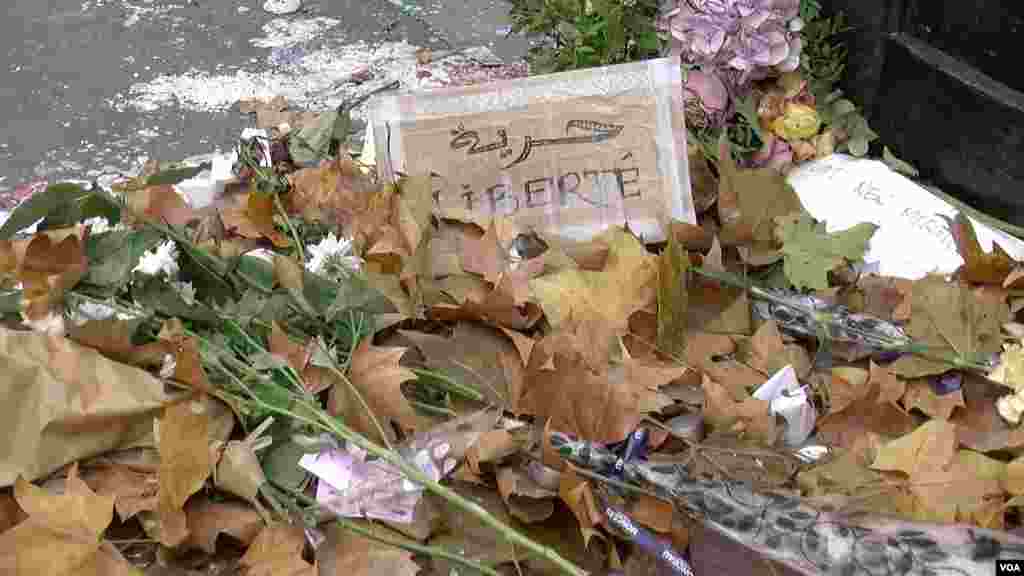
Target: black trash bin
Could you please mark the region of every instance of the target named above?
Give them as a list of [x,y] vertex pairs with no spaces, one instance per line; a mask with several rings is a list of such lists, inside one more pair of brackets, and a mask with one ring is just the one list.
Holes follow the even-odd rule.
[[975,208],[1010,223],[1024,227],[1024,97],[1024,73],[1020,72],[1024,54],[1020,41],[1024,32],[1024,0],[823,0],[823,7],[829,13],[844,12],[853,30],[845,35],[849,49],[848,69],[842,83],[843,90],[863,106],[871,127],[881,135],[877,145],[884,144],[920,170],[922,178]]

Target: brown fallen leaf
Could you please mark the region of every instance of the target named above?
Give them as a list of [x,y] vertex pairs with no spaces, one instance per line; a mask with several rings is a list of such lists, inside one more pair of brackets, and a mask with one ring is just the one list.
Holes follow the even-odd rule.
[[932,384],[926,379],[916,379],[908,382],[906,392],[903,398],[903,404],[907,410],[917,408],[930,417],[941,420],[949,420],[956,407],[965,407],[963,392],[959,390],[940,396],[935,393]]
[[508,268],[508,250],[501,246],[493,220],[482,238],[477,239],[471,238],[464,238],[462,243],[461,258],[461,265],[464,270],[482,276],[487,282],[496,283],[500,275]]
[[582,354],[574,350],[554,349],[546,353],[543,340],[534,350],[527,373],[521,405],[524,412],[533,414],[542,421],[550,420],[552,428],[587,440],[611,443],[623,440],[639,423],[641,416],[639,410],[640,392],[636,384],[597,373],[589,368]]
[[[932,354],[954,354],[972,361],[987,358],[1001,350],[1001,325],[1008,320],[1009,312],[1004,295],[970,288],[965,285],[947,282],[942,276],[932,275],[915,282],[912,291],[912,313],[907,332],[916,342],[932,348]],[[919,355],[904,355],[888,367],[893,373],[910,378],[939,374],[952,368],[949,364],[926,359]]]
[[945,470],[952,461],[956,451],[957,441],[955,425],[939,420],[932,420],[925,423],[910,433],[880,446],[872,465],[873,469],[885,471],[902,471],[914,479],[919,473]]
[[718,198],[718,183],[710,168],[707,159],[699,146],[691,144],[688,149],[689,172],[694,204],[697,214],[701,214],[711,207]]
[[127,206],[131,217],[154,221],[168,224],[172,226],[180,226],[188,223],[197,217],[196,213],[190,208],[183,198],[171,184],[163,184],[146,187],[126,194]]
[[496,473],[496,479],[498,490],[512,515],[524,523],[531,524],[543,521],[550,517],[555,511],[554,502],[557,492],[539,486],[519,464],[499,468]]
[[169,342],[159,341],[136,346],[132,341],[133,334],[140,323],[111,318],[102,320],[91,320],[79,325],[72,325],[68,327],[67,337],[80,344],[97,350],[110,359],[145,369],[160,368],[163,364],[165,355],[173,353],[173,348]]
[[58,243],[54,243],[48,234],[36,234],[29,243],[19,266],[18,279],[23,283],[23,292],[21,305],[23,317],[30,321],[39,321],[51,315],[56,307],[63,302],[64,293],[74,287],[85,274],[88,264],[82,240],[76,235],[69,235]]
[[671,502],[655,498],[645,494],[640,494],[632,503],[629,509],[629,514],[639,523],[659,533],[666,534],[671,532],[673,526],[674,508]]
[[226,231],[246,238],[255,239],[267,238],[277,247],[287,247],[290,243],[289,238],[275,228],[274,222],[275,208],[273,195],[250,191],[243,196],[237,197],[233,205],[229,205],[221,210],[221,219]]
[[559,496],[566,504],[576,518],[583,538],[585,546],[589,546],[590,539],[599,533],[596,528],[603,520],[603,515],[600,510],[588,482],[577,474],[572,465],[567,465],[563,471],[559,487]]
[[887,368],[880,366],[871,361],[869,363],[869,372],[870,382],[878,385],[878,403],[893,403],[897,402],[904,396],[906,389],[906,383],[890,372]]
[[998,413],[995,403],[998,398],[1006,394],[1006,388],[981,377],[965,372],[961,386],[965,406],[954,414],[950,421],[956,425],[958,440],[964,447],[981,452],[1009,449],[1014,450],[1024,446],[1024,428],[1009,425]]
[[687,338],[687,349],[685,359],[687,364],[696,368],[716,382],[726,387],[736,399],[764,383],[770,375],[759,371],[742,362],[728,357],[738,350],[735,340],[728,335],[703,332],[691,332]]
[[245,571],[245,576],[318,576],[317,565],[311,565],[301,558],[306,542],[305,535],[301,524],[287,524],[277,523],[263,528],[252,542],[244,556],[239,560],[239,564]]
[[155,511],[158,506],[159,481],[155,472],[144,472],[122,464],[111,463],[94,467],[84,467],[81,478],[96,494],[114,497],[115,508],[121,521],[126,521],[143,511]]
[[431,308],[430,318],[449,321],[466,320],[477,320],[494,325],[514,330],[527,330],[534,326],[544,314],[540,306],[532,302],[516,303],[514,280],[510,275],[503,275],[497,284],[479,301],[471,297],[460,306],[451,306],[439,305]]
[[[340,154],[338,158],[322,161],[318,166],[301,169],[287,176],[291,189],[285,200],[287,212],[302,214],[306,219],[332,221],[347,229],[351,228],[352,235],[372,233],[372,229],[388,222],[393,214],[391,200],[378,204],[373,197],[381,188],[359,169],[353,160],[345,154]],[[363,242],[362,246],[368,247],[372,244]]]
[[838,447],[851,448],[868,435],[878,435],[889,438],[901,436],[913,430],[917,424],[917,419],[894,403],[880,401],[880,384],[871,379],[870,374],[866,385],[867,391],[864,395],[849,403],[842,411],[828,414],[818,421],[818,438],[824,443]]
[[160,542],[166,546],[174,547],[184,542],[188,536],[187,518],[183,508],[187,499],[201,489],[212,470],[214,464],[209,445],[209,431],[210,419],[207,405],[200,394],[190,399],[173,404],[165,408],[163,416],[157,422],[157,443],[160,454],[158,513],[160,524]]
[[884,320],[903,321],[909,319],[911,310],[911,294],[913,282],[907,279],[877,276],[872,274],[861,277],[857,284],[860,299],[858,303],[847,303],[852,310],[858,311],[878,317]]
[[[317,554],[317,563],[320,569],[320,574],[330,574],[352,576],[375,576],[379,575],[414,576],[420,571],[420,567],[412,560],[412,553],[344,530],[339,526],[332,524],[325,531],[325,540]],[[395,539],[395,534],[386,532],[382,527],[365,522],[358,522],[362,527],[380,535]]]
[[[517,557],[515,548],[506,538],[475,516],[468,514],[461,509],[450,505],[431,492],[423,497],[438,500],[442,515],[440,522],[441,529],[428,540],[429,545],[461,550],[459,554],[468,559],[489,565],[495,565],[511,561]],[[506,525],[512,524],[514,519],[510,514],[500,496],[493,488],[458,482],[452,482],[451,487],[457,494],[474,502]],[[449,574],[454,570],[462,570],[443,558],[433,557],[432,563],[435,574]]]
[[466,461],[470,470],[477,475],[481,474],[480,464],[499,461],[518,452],[523,446],[522,440],[512,435],[507,429],[497,429],[482,433],[479,438],[466,452]]
[[427,359],[427,366],[443,372],[458,382],[480,391],[489,403],[507,407],[514,412],[518,410],[526,370],[519,353],[513,343],[497,329],[475,323],[461,322],[454,327],[451,338],[444,338],[436,335],[404,330],[398,332],[411,340]]
[[1012,259],[1002,248],[998,242],[993,242],[992,251],[987,253],[981,247],[970,219],[959,211],[954,219],[944,216],[964,263],[956,274],[968,283],[1002,285],[1012,270],[1020,264]]
[[320,118],[320,114],[302,110],[290,110],[286,97],[276,96],[270,99],[250,98],[238,100],[239,109],[242,114],[256,114],[256,128],[275,129],[282,124],[287,124],[292,131],[302,127],[315,125]]
[[959,450],[952,456],[948,465],[943,469],[918,472],[911,477],[910,491],[917,499],[915,520],[950,523],[962,522],[993,529],[1003,529],[1003,491],[1001,480],[1005,474],[1006,464],[969,450]]
[[103,545],[101,537],[113,519],[114,497],[96,495],[78,476],[78,469],[76,464],[70,468],[62,494],[53,494],[31,484],[19,476],[14,487],[14,497],[29,518],[0,535],[0,572],[14,576],[43,574],[59,576],[99,576],[107,573],[116,576],[131,574],[132,568],[118,553]]
[[431,233],[431,217],[433,205],[433,183],[430,174],[424,174],[404,177],[399,183],[399,197],[397,209],[397,223],[405,243],[407,251],[411,254],[425,241],[429,241]]
[[28,517],[18,504],[13,495],[13,491],[9,489],[4,489],[0,494],[0,535],[25,520]]
[[670,229],[673,236],[689,251],[695,251],[702,252],[710,249],[713,244],[715,237],[714,233],[706,227],[678,221],[672,221],[670,224]]
[[855,402],[865,397],[871,390],[869,383],[870,374],[868,370],[850,366],[841,366],[831,368],[828,388],[829,394],[829,413],[833,414],[841,412]]
[[730,334],[750,334],[752,330],[750,302],[744,290],[727,286],[707,278],[696,276],[691,278],[689,285],[689,298],[688,315],[686,323],[689,329],[696,331],[715,332]]
[[790,353],[784,343],[774,320],[769,320],[761,325],[750,339],[745,350],[740,354],[743,360],[754,368],[766,374],[773,374],[789,364],[795,364],[789,359]]
[[187,519],[189,534],[184,546],[198,548],[211,555],[216,553],[216,543],[219,536],[223,534],[230,536],[245,546],[249,546],[264,527],[263,520],[257,511],[250,506],[236,501],[215,502],[207,498],[189,500],[184,509]]
[[733,433],[765,446],[773,446],[778,439],[779,431],[774,415],[770,414],[768,401],[762,400],[745,395],[741,398],[734,398],[725,387],[704,375],[702,384],[705,400],[704,414],[705,422],[718,431]]
[[[363,339],[351,355],[349,377],[350,383],[357,390],[389,436],[388,440],[394,440],[394,433],[386,423],[391,420],[406,428],[414,427],[417,422],[417,414],[402,393],[401,384],[406,381],[416,379],[416,374],[398,364],[406,349],[399,347],[379,347],[371,345],[368,339]],[[384,441],[363,405],[346,384],[339,381],[330,388],[328,406],[330,414],[343,417],[346,425],[379,443]]]
[[770,246],[774,242],[775,218],[798,212],[803,212],[804,208],[795,192],[782,174],[773,168],[738,169],[724,136],[720,146],[718,202],[718,215],[723,227],[720,233],[720,239],[724,245],[746,244],[753,243]]
[[186,335],[184,325],[180,319],[173,318],[164,322],[158,335],[158,340],[169,344],[173,350],[174,362],[173,379],[198,391],[207,392],[212,391],[212,385],[202,365],[198,344],[195,337]]

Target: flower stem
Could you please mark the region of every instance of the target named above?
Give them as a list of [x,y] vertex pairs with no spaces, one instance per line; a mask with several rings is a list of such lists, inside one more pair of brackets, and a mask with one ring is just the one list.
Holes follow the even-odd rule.
[[[421,545],[413,542],[408,542],[377,533],[362,526],[344,517],[334,516],[333,520],[345,530],[376,541],[412,552],[446,559],[482,574],[490,576],[499,576],[498,572],[493,569],[448,550],[442,547]],[[314,506],[320,509],[326,509],[318,502],[302,493],[279,484],[273,483],[279,490],[286,493],[307,506]]]

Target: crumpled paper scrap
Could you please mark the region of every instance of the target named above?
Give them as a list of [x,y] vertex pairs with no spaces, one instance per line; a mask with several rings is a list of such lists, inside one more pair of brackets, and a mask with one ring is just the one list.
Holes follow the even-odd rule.
[[[410,524],[414,521],[414,511],[423,491],[423,486],[407,479],[398,468],[381,460],[367,461],[364,452],[353,446],[347,449],[334,447],[326,448],[315,454],[306,454],[299,461],[299,465],[319,479],[315,499],[328,509],[342,517],[371,518],[390,522]],[[456,462],[447,457],[451,449],[449,442],[441,441],[413,451],[411,463],[436,482],[454,469]]]
[[812,432],[818,416],[817,412],[810,400],[808,387],[800,385],[792,365],[787,365],[778,371],[755,391],[751,396],[768,402],[771,414],[782,416],[786,422],[784,441],[787,446],[795,447],[804,443]]

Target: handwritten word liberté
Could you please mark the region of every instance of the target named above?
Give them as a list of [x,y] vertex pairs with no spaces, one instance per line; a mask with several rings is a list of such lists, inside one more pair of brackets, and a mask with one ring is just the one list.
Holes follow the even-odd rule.
[[[556,177],[544,177],[525,180],[520,194],[508,183],[498,183],[481,191],[474,191],[469,184],[463,184],[459,196],[464,199],[466,210],[480,209],[492,213],[514,214],[520,210],[548,206],[555,202],[562,208],[568,207],[573,196],[594,207],[609,208],[608,204],[599,197],[590,197],[580,189],[586,179],[591,179],[590,185],[594,191],[602,190],[601,185],[609,179],[615,183],[618,195],[623,199],[641,197],[639,189],[626,188],[639,183],[639,168],[618,168],[607,170],[589,170],[568,172]],[[621,133],[625,126],[579,119],[567,121],[565,128],[566,136],[554,138],[541,138],[525,137],[522,150],[514,160],[502,169],[508,169],[528,159],[532,151],[538,147],[603,142],[613,139]],[[468,156],[497,151],[502,159],[514,154],[514,149],[509,146],[508,131],[503,128],[497,130],[497,140],[483,146],[478,131],[466,129],[461,123],[457,129],[451,130],[452,139],[449,146],[453,150],[467,149]],[[440,191],[434,191],[434,203],[439,203]],[[585,135],[570,135],[574,132],[584,131]],[[622,160],[631,158],[633,153],[627,153]]]

